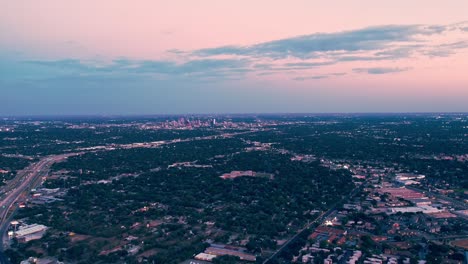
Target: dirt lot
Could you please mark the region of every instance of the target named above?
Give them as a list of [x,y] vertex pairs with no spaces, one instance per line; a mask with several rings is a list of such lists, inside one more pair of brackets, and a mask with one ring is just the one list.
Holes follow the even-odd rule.
[[456,240],[451,242],[452,245],[463,248],[467,250],[468,250],[468,239],[463,239],[459,240]]

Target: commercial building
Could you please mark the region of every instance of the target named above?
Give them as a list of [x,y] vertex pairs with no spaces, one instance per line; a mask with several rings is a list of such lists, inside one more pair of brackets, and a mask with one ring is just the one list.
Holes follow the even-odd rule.
[[398,212],[403,213],[416,213],[421,212],[427,214],[436,213],[441,212],[441,210],[431,206],[425,205],[421,206],[413,207],[404,207],[390,208],[389,210],[389,214],[398,213]]
[[240,260],[247,261],[252,261],[252,262],[256,261],[256,256],[252,254],[248,253],[247,253],[245,248],[228,245],[220,244],[210,244],[210,247],[209,247],[202,253],[196,255],[195,260],[210,261],[216,257],[225,255],[236,256],[240,258]]
[[408,201],[409,201],[417,206],[431,205],[431,200],[426,198],[426,199],[417,198],[415,199],[408,199]]
[[417,180],[424,179],[425,177],[425,175],[416,174],[410,173],[398,173],[395,178],[396,180],[400,180],[404,181],[405,180]]
[[200,253],[198,254],[194,257],[196,260],[209,261],[211,262],[215,257],[216,259],[216,255],[209,254],[205,253]]
[[27,242],[33,240],[40,239],[45,233],[47,229],[47,227],[43,225],[35,224],[30,224],[32,225],[28,225],[20,226],[17,231],[14,232],[14,237],[16,237],[19,242]]
[[426,196],[422,193],[405,188],[380,188],[382,189],[378,189],[378,192],[382,194],[388,194],[394,197],[396,197],[401,198],[406,200],[411,199],[420,199],[425,197]]

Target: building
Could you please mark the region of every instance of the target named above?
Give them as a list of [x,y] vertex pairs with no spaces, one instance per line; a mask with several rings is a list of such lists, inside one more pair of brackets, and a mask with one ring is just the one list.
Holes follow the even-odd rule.
[[49,257],[43,258],[37,258],[31,257],[26,260],[21,261],[20,264],[63,264],[63,262],[61,262],[54,258]]
[[425,205],[421,206],[409,207],[402,207],[390,208],[389,211],[390,215],[392,213],[399,213],[397,212],[404,213],[416,213],[421,212],[427,214],[436,213],[441,212],[441,210],[431,206]]
[[309,239],[320,240],[320,241],[325,240],[329,242],[334,242],[332,241],[337,240],[337,243],[340,244],[345,242],[345,236],[348,232],[345,230],[337,229],[324,226],[320,226],[315,229],[315,231],[309,237]]
[[425,175],[421,175],[409,173],[398,173],[395,178],[395,182],[402,185],[407,185],[420,184],[419,180],[421,180],[425,178]]
[[198,254],[194,257],[196,260],[209,261],[211,262],[215,257],[216,259],[216,255],[204,253],[200,253]]
[[226,173],[220,176],[220,178],[225,179],[233,179],[235,178],[244,176],[253,177],[257,174],[256,173],[250,170],[248,171],[233,171],[229,173]]
[[17,231],[14,232],[14,237],[16,237],[19,242],[23,242],[24,243],[33,240],[40,239],[45,233],[47,229],[47,227],[43,225],[35,224],[30,224],[32,225],[28,225],[20,226]]
[[423,199],[417,198],[415,199],[408,199],[408,201],[409,201],[417,206],[431,205],[431,200],[427,199]]
[[420,182],[413,180],[396,180],[397,183],[403,185],[419,185],[420,183]]
[[358,250],[354,251],[353,250],[353,255],[349,257],[349,258],[346,263],[351,264],[356,264],[354,263],[358,262],[362,255],[362,252]]
[[422,175],[410,173],[397,173],[395,178],[396,180],[400,180],[404,181],[407,180],[417,180],[424,179],[425,177],[425,175]]
[[382,188],[377,190],[379,193],[384,194],[388,194],[394,197],[401,198],[406,200],[411,199],[420,199],[425,198],[425,195],[422,193],[405,188]]
[[217,244],[210,244],[210,247],[206,248],[204,252],[199,254],[195,256],[195,259],[206,261],[211,261],[214,257],[221,256],[225,255],[236,256],[240,258],[240,260],[248,261],[252,261],[252,262],[256,261],[256,256],[249,253],[247,253],[245,248],[227,245]]

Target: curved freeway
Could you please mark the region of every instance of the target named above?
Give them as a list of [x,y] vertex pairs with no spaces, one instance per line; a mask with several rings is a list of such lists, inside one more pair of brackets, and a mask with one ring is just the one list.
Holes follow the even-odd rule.
[[196,140],[205,140],[220,137],[230,137],[243,134],[258,132],[256,131],[243,131],[245,132],[224,133],[224,134],[182,139],[178,139],[155,142],[148,142],[125,144],[121,144],[109,146],[99,146],[77,149],[80,152],[73,152],[62,154],[47,156],[32,164],[17,173],[16,177],[8,182],[6,186],[0,187],[0,264],[10,264],[8,260],[3,254],[4,246],[8,244],[7,231],[12,217],[19,204],[25,202],[31,189],[38,187],[42,182],[42,178],[47,176],[48,171],[52,164],[59,162],[69,157],[83,154],[89,152],[112,150],[116,148],[121,148],[125,149],[132,148],[147,148],[158,147],[162,145],[172,144]]
[[8,260],[2,253],[5,245],[8,243],[8,238],[6,234],[12,216],[20,203],[25,202],[31,189],[34,189],[42,183],[42,177],[46,176],[49,169],[52,164],[63,160],[71,156],[77,155],[80,153],[67,153],[69,154],[64,154],[46,157],[32,164],[26,168],[18,172],[15,178],[13,179],[6,185],[1,188],[0,203],[0,235],[1,239],[0,248],[0,264],[9,264]]

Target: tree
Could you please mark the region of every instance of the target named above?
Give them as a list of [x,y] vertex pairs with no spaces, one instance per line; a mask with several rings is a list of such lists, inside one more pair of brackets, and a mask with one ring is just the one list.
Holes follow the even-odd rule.
[[223,256],[219,256],[213,259],[212,263],[215,264],[234,264],[238,263],[239,260],[240,262],[240,258],[236,256],[224,255]]

